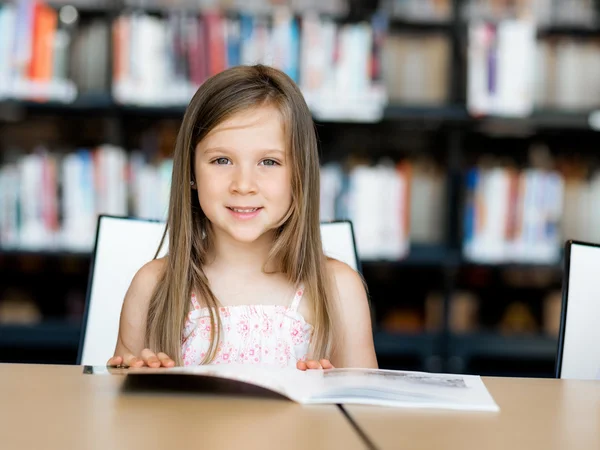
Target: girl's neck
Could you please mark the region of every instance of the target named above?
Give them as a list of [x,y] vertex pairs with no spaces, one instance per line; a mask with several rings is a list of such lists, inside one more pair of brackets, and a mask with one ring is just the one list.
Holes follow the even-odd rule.
[[273,243],[273,232],[267,232],[254,242],[248,243],[239,242],[224,234],[214,234],[214,239],[212,256],[209,260],[209,265],[214,269],[223,269],[249,275],[262,273],[263,268],[266,262]]

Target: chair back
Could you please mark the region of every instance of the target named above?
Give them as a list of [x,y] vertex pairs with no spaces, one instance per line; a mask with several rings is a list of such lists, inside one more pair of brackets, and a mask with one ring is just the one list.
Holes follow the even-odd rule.
[[600,245],[587,242],[573,241],[567,241],[565,245],[564,262],[564,276],[562,288],[562,301],[561,320],[556,363],[556,378],[569,379],[600,379]]

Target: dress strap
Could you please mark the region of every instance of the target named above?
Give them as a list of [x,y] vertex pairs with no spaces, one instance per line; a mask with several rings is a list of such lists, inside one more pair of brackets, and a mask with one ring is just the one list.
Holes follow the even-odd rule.
[[301,285],[299,285],[296,291],[293,299],[289,309],[294,312],[296,312],[301,301],[303,296],[304,291],[304,287],[301,283]]
[[191,300],[192,305],[193,309],[201,309],[201,305],[200,305],[196,296],[195,293],[192,293]]

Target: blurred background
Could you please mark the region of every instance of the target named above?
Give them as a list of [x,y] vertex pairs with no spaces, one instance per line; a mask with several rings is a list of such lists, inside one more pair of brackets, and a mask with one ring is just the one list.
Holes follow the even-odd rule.
[[563,243],[567,238],[600,242],[600,182],[597,150],[600,143],[600,2],[589,0],[91,0],[64,1],[0,0],[0,361],[74,364],[76,357],[98,213],[160,219],[165,217],[175,137],[186,105],[194,91],[209,76],[233,65],[261,62],[284,69],[301,87],[317,123],[322,164],[321,220],[352,219],[373,308],[376,349],[380,367],[493,375],[553,377],[559,325]]

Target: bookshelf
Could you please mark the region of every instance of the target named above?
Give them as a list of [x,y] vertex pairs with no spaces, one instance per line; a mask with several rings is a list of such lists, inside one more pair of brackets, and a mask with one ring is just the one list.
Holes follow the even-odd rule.
[[[484,117],[478,118],[470,116],[464,105],[423,106],[417,105],[407,105],[398,103],[385,105],[381,121],[388,122],[406,121],[417,123],[421,122],[425,126],[447,126],[454,125],[466,129],[481,129],[488,126],[500,126],[514,130],[511,134],[517,134],[520,128],[535,130],[559,130],[594,131],[595,129],[590,122],[597,110],[564,111],[553,109],[537,109],[529,116],[525,118],[495,117]],[[101,115],[107,117],[122,115],[180,119],[184,115],[185,106],[171,106],[167,107],[155,106],[117,105],[109,95],[96,95],[79,98],[71,103],[21,101],[12,99],[0,101],[0,116],[4,122],[9,122],[12,116],[36,115],[77,114]],[[322,123],[337,123],[333,119]]]
[[[456,105],[433,107],[415,105],[387,104],[384,109],[381,121],[394,123],[403,122],[418,127],[429,129],[435,127],[459,127],[465,130],[480,131],[485,132],[490,131],[510,136],[529,135],[541,131],[561,131],[590,132],[600,129],[600,124],[595,124],[594,120],[598,113],[595,109],[576,111],[566,111],[546,109],[537,110],[525,118],[493,117],[473,118],[464,106]],[[109,96],[92,96],[87,98],[80,99],[68,104],[49,102],[42,103],[27,101],[8,100],[0,101],[0,120],[6,123],[17,120],[23,120],[26,116],[73,115],[103,116],[107,118],[128,116],[161,119],[181,119],[186,108],[182,106],[159,107],[154,106],[116,105]],[[322,122],[328,124],[336,123],[336,119]]]
[[[560,288],[561,258],[543,262],[503,261],[470,261],[463,250],[466,199],[465,178],[467,171],[483,154],[492,153],[497,159],[509,155],[524,165],[533,142],[548,144],[552,153],[567,154],[575,141],[584,157],[593,156],[593,148],[598,146],[594,106],[564,108],[536,103],[531,114],[515,118],[490,113],[474,114],[468,106],[469,20],[463,15],[468,0],[450,0],[432,15],[417,7],[429,2],[402,2],[405,8],[387,16],[387,35],[400,38],[395,44],[407,59],[423,41],[428,43],[430,55],[444,55],[445,67],[439,80],[434,98],[422,86],[417,96],[398,85],[376,120],[356,121],[343,117],[316,118],[324,162],[340,162],[362,145],[367,156],[411,161],[424,155],[443,170],[441,237],[433,242],[410,242],[408,252],[397,259],[370,257],[363,262],[377,321],[375,325],[375,344],[383,366],[442,371],[446,370],[552,375],[557,337],[542,330],[545,297]],[[88,274],[89,251],[60,248],[50,249],[0,249],[0,300],[14,290],[30,293],[29,297],[44,312],[38,322],[26,325],[0,323],[0,360],[24,358],[16,349],[27,349],[27,359],[68,362],[76,355],[79,332],[78,314]],[[151,141],[156,156],[165,144],[152,141],[152,130],[164,121],[176,125],[184,113],[184,105],[120,103],[111,90],[114,79],[114,42],[108,32],[98,54],[107,53],[105,73],[97,79],[81,73],[87,79],[73,101],[0,98],[0,130],[10,137],[12,128],[47,119],[61,127],[55,142],[67,148],[105,144],[120,146],[127,155],[145,139]],[[479,285],[489,279],[506,297],[493,299],[506,308],[527,289],[539,323],[534,332],[501,333],[490,318],[479,318],[488,325],[458,332],[452,330],[451,306],[458,291],[475,293],[479,311],[485,310],[489,293]],[[87,3],[75,2],[81,28],[93,23],[111,26],[122,14],[149,13],[154,19],[165,19],[173,9],[156,4],[128,3],[121,0]],[[594,42],[600,35],[598,22],[579,24],[548,20],[536,30],[537,39]],[[324,16],[339,24],[351,24],[370,19],[378,8],[394,12],[394,0],[369,1],[348,1],[349,8],[341,13],[324,12]],[[81,135],[80,123],[96,120],[100,142]],[[504,273],[521,272],[529,289],[503,279]],[[498,321],[511,319],[500,308],[492,314]],[[525,360],[538,360],[538,366],[520,370]],[[47,3],[58,12],[63,5],[60,0]],[[9,146],[0,138],[0,158]],[[553,274],[543,282],[537,282],[541,272]],[[417,74],[428,66],[416,60]],[[227,15],[233,17],[240,11],[229,7]],[[199,11],[190,5],[176,10]],[[408,81],[416,74],[401,72]],[[440,39],[446,41],[446,50],[440,50]],[[41,300],[41,291],[51,293]],[[0,7],[14,3],[3,1]],[[295,17],[302,18],[301,8]]]

